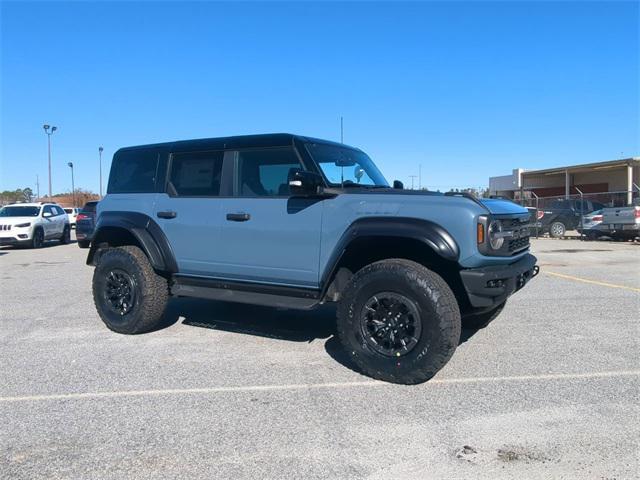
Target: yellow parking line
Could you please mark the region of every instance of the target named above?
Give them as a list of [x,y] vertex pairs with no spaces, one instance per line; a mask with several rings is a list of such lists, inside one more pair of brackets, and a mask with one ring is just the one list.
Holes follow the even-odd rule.
[[580,282],[613,288],[623,289],[632,291],[636,292],[640,292],[640,288],[636,288],[627,286],[614,284],[592,280],[582,278],[564,274],[543,270],[543,273],[553,276],[561,278]]
[[[371,381],[337,382],[301,384],[286,384],[258,385],[172,389],[111,391],[51,394],[0,397],[0,403],[18,402],[95,399],[104,398],[200,394],[213,394],[236,393],[325,389],[334,389],[376,387],[403,388],[402,387],[384,382],[375,380]],[[621,370],[619,371],[610,371],[575,373],[553,373],[509,376],[481,377],[466,377],[435,379],[428,381],[423,387],[439,385],[496,383],[501,382],[518,382],[554,380],[575,380],[624,377],[640,377],[640,370]],[[409,389],[418,387],[404,387]]]

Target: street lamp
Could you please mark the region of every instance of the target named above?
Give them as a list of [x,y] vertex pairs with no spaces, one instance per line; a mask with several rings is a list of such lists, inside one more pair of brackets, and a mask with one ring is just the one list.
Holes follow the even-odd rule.
[[98,150],[99,150],[99,179],[100,185],[99,187],[100,199],[102,199],[102,192],[103,194],[102,187],[102,174],[101,159],[103,150],[104,150],[102,146],[100,146]]
[[43,128],[48,137],[48,172],[49,176],[48,180],[48,184],[49,202],[52,198],[52,188],[51,165],[51,135],[57,130],[57,126],[50,126],[46,123]]
[[74,172],[73,168],[74,166],[72,162],[68,162],[67,166],[68,165],[70,167],[71,171],[72,189],[73,207],[76,207],[75,188],[74,185]]

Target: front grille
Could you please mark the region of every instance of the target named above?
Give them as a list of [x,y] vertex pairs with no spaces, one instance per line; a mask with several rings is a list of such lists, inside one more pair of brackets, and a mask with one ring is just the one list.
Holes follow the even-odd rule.
[[508,251],[511,253],[516,253],[520,251],[529,247],[529,236],[527,236],[512,240],[508,241]]
[[12,225],[0,225],[0,230],[4,231],[11,230]]

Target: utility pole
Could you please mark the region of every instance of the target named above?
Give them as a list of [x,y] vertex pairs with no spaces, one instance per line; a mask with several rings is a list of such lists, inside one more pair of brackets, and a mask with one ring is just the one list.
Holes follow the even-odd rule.
[[415,175],[411,175],[409,176],[411,179],[411,190],[415,189],[414,188],[414,179],[418,177]]
[[100,184],[99,189],[100,199],[104,198],[103,197],[102,182],[102,174],[101,159],[103,150],[104,150],[102,146],[100,146],[98,150],[99,150],[99,182]]
[[39,180],[39,176],[37,175],[36,175],[36,181],[37,195],[37,199],[40,199]]
[[43,128],[48,138],[48,185],[49,201],[53,200],[52,199],[52,187],[51,166],[51,136],[57,129],[56,125],[51,127],[46,123]]
[[72,189],[73,207],[76,207],[75,191],[74,180],[74,166],[72,162],[68,162],[68,164],[66,164],[70,167],[71,171]]
[[421,179],[421,164],[419,164],[419,169],[418,184],[419,190],[422,190]]
[[340,133],[341,143],[344,143],[343,138],[343,118],[341,115],[340,120]]

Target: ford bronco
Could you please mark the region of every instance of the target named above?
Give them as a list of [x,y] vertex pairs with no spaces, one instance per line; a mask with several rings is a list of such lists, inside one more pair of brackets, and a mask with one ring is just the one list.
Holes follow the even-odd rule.
[[327,302],[337,302],[337,334],[344,349],[365,375],[391,382],[413,384],[429,380],[449,361],[459,343],[462,322],[481,328],[501,312],[508,297],[537,275],[536,258],[529,253],[529,211],[509,201],[490,199],[479,200],[467,195],[404,190],[398,181],[391,187],[364,151],[338,143],[290,134],[269,134],[172,142],[119,149],[114,155],[106,196],[98,205],[98,219],[86,263],[95,267],[92,292],[98,313],[109,329],[131,335],[159,328],[170,296],[196,297],[306,310]]

